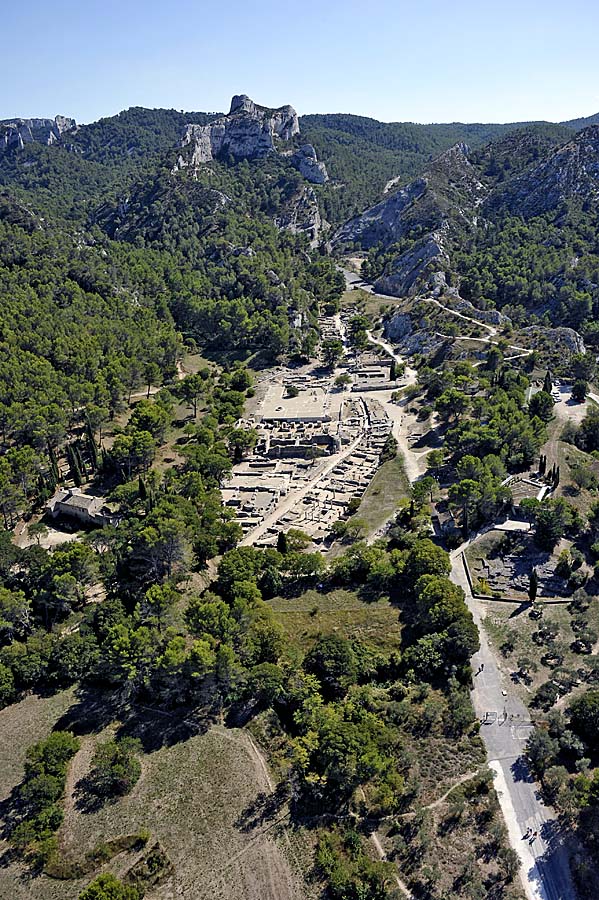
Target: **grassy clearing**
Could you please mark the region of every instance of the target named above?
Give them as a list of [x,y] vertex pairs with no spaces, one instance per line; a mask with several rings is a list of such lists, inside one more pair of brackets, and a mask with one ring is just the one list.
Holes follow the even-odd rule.
[[[205,900],[298,900],[306,896],[302,875],[290,866],[287,857],[295,859],[294,848],[289,842],[286,807],[279,808],[276,818],[263,821],[254,811],[262,796],[272,793],[264,763],[244,730],[214,726],[203,734],[191,729],[173,733],[169,717],[147,713],[126,724],[127,730],[141,737],[147,752],[141,757],[142,776],[129,795],[90,813],[78,808],[77,782],[87,772],[95,743],[114,731],[113,727],[84,737],[67,781],[66,816],[58,837],[68,859],[78,860],[101,843],[146,829],[151,833],[150,843],[159,842],[174,867],[174,875],[147,893],[148,900],[168,900],[175,896]],[[1,774],[4,794],[21,781],[25,747],[44,736],[72,703],[72,691],[46,699],[25,701],[0,713],[3,738],[9,733],[11,742],[3,742]],[[0,867],[0,896],[21,900],[74,900],[93,874],[77,880],[61,881],[44,876],[30,877],[23,867],[14,863]],[[105,867],[122,877],[135,861],[130,852],[120,853]]]
[[[69,689],[44,698],[34,695],[29,695],[20,702],[7,707],[0,711],[0,800],[6,798],[14,786],[20,782],[23,776],[26,750],[31,745],[48,737],[56,722],[72,704],[74,699],[74,689]],[[9,896],[3,894],[0,880],[0,896]],[[0,879],[2,871],[0,866]]]
[[189,353],[185,354],[181,362],[181,367],[182,371],[185,375],[192,374],[196,374],[201,368],[221,368],[212,360],[210,360],[198,353],[194,354]]
[[[587,468],[592,464],[596,464],[596,459],[571,444],[558,440],[551,447],[554,462],[560,467],[560,484],[554,496],[562,496],[570,503],[583,515],[588,515],[592,504],[597,500],[597,492],[579,488],[572,479],[572,468],[579,467]],[[560,423],[559,434],[563,428],[563,423]]]
[[342,309],[349,307],[357,307],[359,311],[376,322],[384,313],[398,305],[398,300],[391,298],[385,298],[379,295],[375,295],[358,288],[347,291],[342,295],[340,302]]
[[397,511],[402,501],[408,498],[410,493],[410,484],[405,471],[402,457],[398,455],[393,459],[387,461],[378,469],[363,496],[356,517],[364,521],[367,526],[368,534],[372,534],[388,522]]
[[292,646],[303,652],[310,648],[320,634],[337,633],[350,639],[357,638],[381,650],[388,651],[399,649],[401,629],[398,610],[385,600],[369,603],[362,601],[355,592],[340,589],[324,593],[311,589],[295,599],[274,598],[270,603],[276,617],[282,626]]

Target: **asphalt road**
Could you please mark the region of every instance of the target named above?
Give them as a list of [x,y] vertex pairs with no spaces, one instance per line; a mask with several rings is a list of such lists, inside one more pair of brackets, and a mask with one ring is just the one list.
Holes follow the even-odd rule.
[[[472,696],[475,711],[481,720],[481,735],[485,744],[489,764],[495,773],[495,786],[508,830],[511,844],[517,851],[521,860],[521,877],[528,900],[578,900],[570,874],[568,849],[564,844],[555,812],[543,803],[536,784],[523,757],[525,746],[532,729],[528,711],[498,667],[481,621],[485,606],[472,598],[462,559],[462,550],[459,548],[451,554],[452,566],[451,579],[464,589],[468,605],[479,629],[481,648],[471,661],[475,675]],[[538,833],[538,837],[531,843],[523,837],[529,828]]]
[[[510,844],[518,852],[521,862],[521,879],[528,900],[579,900],[570,873],[568,850],[562,835],[555,811],[544,804],[524,757],[525,746],[532,729],[529,713],[509,682],[501,674],[481,621],[485,610],[484,605],[472,596],[461,557],[466,544],[451,553],[452,568],[451,579],[463,588],[480,635],[480,651],[471,659],[475,674],[472,696],[475,711],[481,720],[481,735],[485,744],[489,766],[495,772],[495,787],[508,831]],[[362,282],[359,276],[344,269],[348,289],[356,285],[374,294],[372,286]],[[471,319],[493,334],[497,332],[492,326]],[[529,829],[538,834],[532,841],[525,837]],[[514,351],[532,352],[524,348],[513,346]],[[462,318],[469,318],[452,310],[447,310]],[[590,399],[599,402],[599,396],[589,395]]]

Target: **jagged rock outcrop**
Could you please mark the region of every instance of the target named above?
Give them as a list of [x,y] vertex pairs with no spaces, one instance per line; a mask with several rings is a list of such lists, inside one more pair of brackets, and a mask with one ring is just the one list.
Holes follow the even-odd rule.
[[0,151],[16,148],[23,149],[25,144],[35,142],[50,145],[60,142],[64,133],[76,127],[76,123],[74,119],[62,116],[57,116],[53,119],[37,118],[26,119],[18,118],[0,121]]
[[294,166],[307,181],[317,184],[325,184],[328,180],[328,173],[324,163],[318,161],[315,149],[312,145],[306,144],[299,148],[297,152],[292,155],[291,161]]
[[227,153],[236,159],[251,159],[263,157],[276,150],[275,142],[277,138],[286,142],[299,133],[298,115],[291,106],[285,106],[275,110],[257,105],[247,95],[237,95],[232,98],[229,114],[218,119],[207,125],[187,125],[182,141],[182,147],[191,147],[191,155],[187,158],[182,155],[177,166],[182,169],[185,165],[200,166]]
[[322,230],[328,224],[322,219],[317,198],[313,189],[307,185],[302,185],[287,201],[274,220],[278,228],[296,233],[306,234],[311,244],[315,245],[318,241]]
[[332,243],[335,248],[350,243],[357,243],[364,249],[368,249],[379,243],[388,244],[394,243],[415,229],[421,233],[437,231],[450,219],[471,228],[476,219],[476,210],[486,193],[475,169],[468,160],[469,149],[464,143],[458,143],[435,159],[427,172],[360,215],[353,218],[339,229],[333,237]]
[[493,309],[483,310],[476,307],[469,301],[459,297],[458,302],[452,304],[452,308],[463,315],[476,319],[490,325],[502,327],[511,325],[512,321],[509,317],[503,314],[499,310]]
[[599,125],[593,125],[580,132],[564,145],[554,150],[542,161],[511,180],[507,185],[495,190],[485,205],[489,212],[505,208],[514,213],[529,218],[556,209],[565,199],[578,198],[588,204],[595,204],[599,199]]
[[[275,109],[260,106],[245,95],[235,95],[232,99],[229,113],[206,125],[191,124],[186,127],[180,146],[186,151],[180,154],[175,168],[198,167],[224,156],[230,156],[236,159],[258,159],[279,151],[279,142],[289,142],[299,134],[299,123],[296,111],[288,105]],[[318,162],[314,148],[310,145],[304,145],[295,152],[284,154],[290,156],[290,161],[308,181],[321,184],[329,180],[325,165]]]
[[404,212],[411,208],[415,202],[425,195],[427,187],[427,182],[425,178],[419,178],[399,190],[386,199],[350,220],[337,231],[332,240],[333,246],[339,246],[344,244],[358,242],[363,249],[368,249],[380,242],[391,243],[399,238],[405,232]]
[[387,339],[393,342],[398,342],[411,334],[413,330],[411,317],[409,313],[404,313],[399,310],[395,310],[388,319],[384,320],[384,334]]
[[536,340],[549,343],[553,347],[558,349],[565,357],[576,354],[586,354],[586,348],[583,339],[579,333],[573,329],[568,327],[560,327],[549,329],[544,326],[534,325],[526,327],[521,330],[521,334],[527,339],[527,346],[534,346]]
[[417,293],[423,281],[443,264],[449,264],[449,257],[442,243],[442,236],[438,231],[413,244],[411,248],[394,259],[388,271],[377,280],[374,285],[375,289],[378,293],[396,296],[410,296]]

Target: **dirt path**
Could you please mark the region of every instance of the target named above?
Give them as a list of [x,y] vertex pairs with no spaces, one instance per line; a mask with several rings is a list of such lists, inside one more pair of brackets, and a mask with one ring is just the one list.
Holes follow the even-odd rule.
[[450,794],[460,786],[475,778],[479,773],[479,769],[466,773],[458,778],[454,784],[447,789],[443,795],[423,808],[430,810],[437,808],[447,799]]
[[[425,302],[433,303],[441,309],[450,314],[476,325],[489,331],[490,335],[495,336],[499,333],[497,328],[479,320],[465,315],[449,307],[444,305],[434,298],[423,298]],[[505,361],[511,361],[531,354],[534,350],[522,346],[509,344],[507,348],[518,352],[514,355],[505,358]],[[472,337],[466,335],[462,335],[457,339],[465,339],[494,345],[498,345],[498,341],[494,341],[489,338]],[[448,336],[437,333],[446,338]]]
[[[403,458],[405,471],[410,483],[419,479],[426,470],[426,458],[428,450],[417,452],[413,450],[408,440],[408,436],[413,433],[417,425],[416,417],[406,411],[407,406],[410,401],[405,397],[396,404],[390,399],[394,391],[378,391],[370,394],[364,393],[359,395],[371,397],[380,401],[393,424],[392,433],[398,444],[398,448]],[[375,337],[371,331],[367,331],[368,340],[373,344],[380,347],[399,364],[405,365],[405,358],[396,352],[391,344],[382,338]],[[406,378],[402,388],[408,387],[417,383],[417,371],[406,365],[405,374]]]
[[61,847],[67,854],[71,852],[75,853],[77,849],[73,842],[74,824],[75,820],[80,814],[76,808],[77,797],[76,788],[79,781],[89,772],[95,748],[95,742],[93,738],[87,737],[82,739],[80,748],[73,758],[68,768],[66,776],[63,808],[64,812],[64,817],[58,833],[58,840]]
[[[203,883],[201,894],[183,893],[192,900],[216,896],[218,888],[223,889],[233,876],[231,868],[237,869],[239,878],[243,880],[248,900],[305,900],[305,894],[299,883],[303,878],[301,865],[296,856],[287,828],[289,810],[286,804],[274,819],[268,819],[265,824],[256,828],[252,837],[241,850],[229,857],[227,861],[213,877]],[[261,776],[260,780],[265,794],[274,794],[275,786],[263,754],[248,731],[232,733],[223,726],[216,725],[212,728],[237,745],[241,734]],[[283,854],[275,839],[277,835],[286,845]]]
[[[370,837],[373,844],[380,859],[384,862],[389,861],[383,848],[377,833],[373,832]],[[394,875],[394,879],[399,889],[409,900],[413,900],[413,895],[404,882],[400,878],[396,872]]]

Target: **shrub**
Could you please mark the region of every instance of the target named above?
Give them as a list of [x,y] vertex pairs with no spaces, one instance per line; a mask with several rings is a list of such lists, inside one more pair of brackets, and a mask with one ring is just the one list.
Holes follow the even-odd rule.
[[112,797],[129,793],[141,775],[141,765],[135,754],[141,750],[141,744],[137,739],[129,738],[124,738],[119,740],[108,740],[97,748],[92,761],[92,767],[89,777],[89,786],[93,792],[102,797]]

